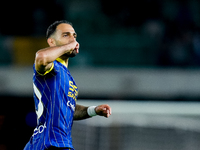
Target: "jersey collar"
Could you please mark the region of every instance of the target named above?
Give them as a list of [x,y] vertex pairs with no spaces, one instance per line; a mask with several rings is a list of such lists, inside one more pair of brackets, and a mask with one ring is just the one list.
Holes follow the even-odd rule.
[[66,67],[67,67],[66,62],[60,58],[55,59],[62,64]]

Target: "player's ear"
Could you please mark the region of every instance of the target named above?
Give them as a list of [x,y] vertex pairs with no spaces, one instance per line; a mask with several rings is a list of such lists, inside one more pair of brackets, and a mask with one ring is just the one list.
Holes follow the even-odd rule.
[[48,38],[47,41],[50,47],[55,46],[56,46],[55,39],[51,38]]

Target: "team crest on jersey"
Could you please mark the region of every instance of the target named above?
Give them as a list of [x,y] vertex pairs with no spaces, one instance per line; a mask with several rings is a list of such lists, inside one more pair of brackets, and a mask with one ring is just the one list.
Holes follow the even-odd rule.
[[78,89],[76,85],[73,85],[75,84],[71,81],[69,81],[69,88],[68,97],[70,97],[74,99],[76,102],[78,94]]

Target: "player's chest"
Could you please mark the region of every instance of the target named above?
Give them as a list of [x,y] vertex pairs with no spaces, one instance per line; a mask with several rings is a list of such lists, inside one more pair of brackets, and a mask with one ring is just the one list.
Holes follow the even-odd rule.
[[75,100],[76,102],[78,95],[78,88],[72,76],[70,75],[72,74],[66,73],[62,75],[59,76],[61,77],[60,82],[58,86],[60,86],[62,88],[61,91],[64,91],[65,94],[68,94],[66,96],[71,99]]

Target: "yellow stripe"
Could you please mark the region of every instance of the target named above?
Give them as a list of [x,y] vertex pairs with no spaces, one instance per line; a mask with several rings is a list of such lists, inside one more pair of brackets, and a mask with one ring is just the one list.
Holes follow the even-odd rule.
[[48,70],[43,74],[39,72],[36,70],[39,75],[43,76],[47,74],[52,71],[54,67],[54,62],[49,70]]
[[[47,74],[51,71],[52,71],[52,70],[54,66],[54,62],[53,64],[49,70],[48,70],[43,74],[39,72],[36,70],[39,75],[43,76]],[[55,59],[62,64],[67,67],[66,63],[65,62],[65,61],[60,58]]]
[[62,64],[66,67],[67,67],[66,62],[60,58],[55,59]]

